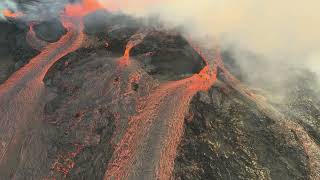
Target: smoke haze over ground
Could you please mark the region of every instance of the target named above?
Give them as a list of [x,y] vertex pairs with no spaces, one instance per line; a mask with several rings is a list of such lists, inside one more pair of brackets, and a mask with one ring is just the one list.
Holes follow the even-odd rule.
[[251,51],[272,61],[284,61],[290,65],[308,65],[315,71],[319,70],[317,68],[319,59],[320,45],[320,26],[318,22],[320,22],[320,14],[318,11],[320,6],[320,2],[315,0],[310,0],[306,2],[286,0],[282,1],[270,0],[259,1],[253,0],[202,0],[197,2],[190,0],[184,1],[180,0],[162,3],[154,10],[161,13],[161,17],[166,20],[176,24],[185,24],[191,32],[206,34],[219,38],[224,47],[234,46],[242,49]]
[[[319,12],[320,2],[316,0],[302,1],[282,0],[284,1],[270,0],[257,1],[255,0],[205,0],[195,1],[191,0],[159,1],[152,3],[147,3],[143,0],[133,1],[123,1],[118,2],[123,11],[134,15],[159,14],[160,18],[172,25],[183,25],[190,32],[194,35],[199,35],[210,36],[219,39],[219,43],[223,49],[234,49],[233,55],[239,64],[246,72],[251,73],[256,70],[253,64],[260,64],[259,70],[269,71],[267,73],[261,72],[263,76],[267,75],[271,78],[282,78],[286,73],[282,72],[288,68],[307,67],[315,73],[320,73],[320,65],[319,61],[320,57],[320,24],[320,14]],[[254,63],[250,63],[250,58],[252,61],[252,53],[256,57],[255,60],[264,62]],[[109,4],[110,0],[101,0],[102,3]]]

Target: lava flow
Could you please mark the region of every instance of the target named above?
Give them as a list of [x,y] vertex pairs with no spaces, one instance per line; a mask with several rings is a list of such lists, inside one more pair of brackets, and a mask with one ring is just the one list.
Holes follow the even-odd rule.
[[[165,179],[169,179],[171,175],[177,147],[183,132],[183,127],[184,117],[187,112],[192,97],[199,91],[207,91],[216,81],[217,68],[210,69],[208,62],[204,59],[207,64],[201,72],[183,80],[169,82],[162,84],[148,96],[139,100],[137,107],[138,113],[130,118],[128,128],[122,138],[117,145],[111,163],[109,163],[104,179],[151,179],[156,178]],[[120,62],[127,62],[129,58],[129,53],[131,48],[130,44],[128,50],[128,45],[124,56],[126,60],[120,60]]]
[[[169,179],[171,175],[177,147],[183,132],[184,117],[187,112],[192,97],[200,90],[207,91],[216,81],[217,68],[209,69],[209,62],[206,61],[207,64],[201,72],[183,80],[169,82],[162,84],[148,96],[138,102],[137,107],[144,107],[138,110],[138,113],[130,118],[128,128],[120,141],[117,145],[111,163],[109,163],[105,176],[106,179],[121,179],[125,178],[134,179]],[[102,8],[96,1],[85,0],[78,4],[70,4],[65,7],[65,14],[61,19],[64,26],[68,31],[58,42],[50,44],[44,48],[40,54],[34,58],[25,66],[11,76],[5,83],[0,86],[0,114],[2,118],[1,123],[1,144],[6,145],[1,149],[0,167],[10,162],[11,152],[16,154],[20,144],[23,142],[24,134],[23,130],[28,126],[30,119],[35,118],[36,107],[41,108],[40,104],[44,92],[43,79],[49,68],[62,57],[80,47],[82,41],[84,37],[81,17]],[[142,41],[145,36],[145,32],[137,35],[128,42],[124,55],[118,63],[122,67],[130,65],[129,57],[131,49]],[[32,46],[39,50],[43,47],[38,47],[35,34],[31,25],[28,39]],[[17,17],[16,15],[5,12],[8,17]]]
[[[299,124],[292,122],[287,122],[284,117],[272,107],[249,90],[224,67],[219,50],[210,52],[216,56],[207,59],[198,48],[194,48],[206,63],[205,67],[198,73],[184,79],[176,81],[163,82],[144,97],[137,97],[136,102],[136,113],[128,119],[127,127],[121,137],[112,141],[115,145],[115,149],[104,175],[104,179],[171,179],[177,148],[183,134],[184,120],[193,96],[200,91],[208,91],[215,83],[217,79],[218,69],[220,69],[224,75],[226,83],[238,92],[255,103],[261,111],[273,119],[280,119],[285,127],[289,127],[294,132],[305,149],[306,154],[310,157],[312,175],[320,171],[320,165],[312,162],[312,159],[319,158],[319,148]],[[31,124],[39,123],[43,106],[45,90],[43,79],[51,66],[64,56],[80,48],[84,38],[82,17],[100,9],[106,9],[95,0],[84,0],[79,3],[66,5],[65,11],[61,16],[61,22],[68,32],[55,43],[47,43],[37,38],[31,23],[27,40],[33,48],[39,50],[40,54],[35,57],[26,65],[12,75],[7,81],[0,85],[0,174],[7,178],[13,174],[22,158],[16,156],[22,156],[20,150],[28,134],[28,130]],[[124,54],[119,60],[116,72],[116,89],[113,93],[119,101],[124,96],[134,93],[131,85],[138,82],[144,74],[130,61],[130,51],[136,46],[141,43],[148,33],[142,32],[136,34],[130,38],[126,46]],[[85,148],[81,145],[77,145],[76,151],[57,159],[53,167],[58,171],[62,171],[66,177],[75,162],[67,161],[67,167],[62,166],[64,159],[75,158]],[[14,13],[6,9],[3,13],[7,18],[17,18],[24,15],[20,13]],[[135,71],[130,74],[124,74],[125,70]],[[121,85],[127,82],[124,92]],[[115,117],[120,120],[121,113]],[[110,7],[109,11],[117,8]],[[119,103],[115,100],[110,103]]]
[[128,42],[126,46],[125,51],[123,56],[118,63],[119,63],[120,67],[122,67],[126,66],[130,64],[130,51],[136,46],[141,43],[146,36],[148,32],[140,32],[142,33],[137,33],[132,36]]
[[[15,157],[18,153],[18,151],[27,135],[26,129],[30,126],[31,123],[36,123],[41,117],[38,109],[42,109],[42,105],[45,90],[43,82],[43,78],[51,66],[62,57],[79,48],[84,38],[83,29],[83,24],[81,18],[72,16],[68,12],[68,15],[62,14],[61,19],[63,26],[67,29],[67,33],[63,36],[57,42],[49,44],[45,47],[43,49],[40,54],[35,57],[26,65],[17,71],[6,81],[0,85],[0,115],[1,119],[0,124],[0,144],[2,145],[0,149],[0,164],[1,170],[0,174],[5,175],[14,171],[14,167],[20,159]],[[38,47],[38,44],[32,44],[39,42],[41,40],[31,41],[37,39],[34,35],[32,25],[29,34],[29,42],[32,47]],[[10,16],[11,18],[17,16]]]
[[[198,73],[189,78],[177,81],[168,82],[162,84],[145,98],[139,99],[137,107],[137,114],[129,118],[128,128],[117,145],[111,161],[108,165],[105,175],[105,179],[171,179],[177,147],[183,133],[183,125],[186,112],[187,113],[191,99],[199,91],[206,91],[213,86],[217,78],[217,70],[220,69],[225,76],[227,84],[255,103],[256,103],[260,110],[273,119],[281,119],[285,122],[285,127],[290,127],[297,135],[306,150],[304,151],[311,157],[317,159],[318,152],[318,148],[312,139],[308,134],[301,130],[301,127],[295,123],[289,123],[281,118],[278,112],[247,88],[226,69],[223,63],[220,52],[218,47],[214,52],[214,65],[210,67],[213,61],[208,61],[198,48],[195,48],[203,58],[207,65]],[[313,174],[319,171],[319,164],[311,163]],[[125,54],[126,60],[130,59],[128,58],[131,47]]]

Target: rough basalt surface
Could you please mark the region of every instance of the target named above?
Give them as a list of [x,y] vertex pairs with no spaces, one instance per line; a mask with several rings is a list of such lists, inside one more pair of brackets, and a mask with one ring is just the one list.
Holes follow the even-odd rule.
[[[26,140],[19,150],[15,167],[9,179],[74,179],[103,179],[116,147],[117,142],[128,126],[128,119],[137,113],[138,98],[147,96],[162,83],[183,79],[199,72],[205,65],[204,61],[183,36],[175,31],[161,29],[154,26],[146,26],[139,20],[122,15],[102,14],[98,16],[90,15],[85,18],[85,33],[87,37],[84,47],[64,57],[51,68],[44,79],[45,93],[44,108],[39,110],[42,118],[29,126]],[[215,85],[207,92],[199,92],[192,99],[184,124],[184,134],[179,145],[173,171],[173,179],[310,179],[310,174],[315,171],[310,165],[310,158],[296,132],[282,124],[280,120],[271,118],[224,80],[221,75]],[[271,104],[287,117],[302,126],[318,147],[320,142],[320,105],[315,76],[308,71],[297,70],[287,82],[287,98],[280,103]],[[26,44],[25,38],[28,27],[24,25],[15,25],[7,23],[0,23],[1,30],[0,35],[0,83],[37,53]],[[35,29],[37,36],[43,40],[54,42],[66,32],[54,21],[40,23]],[[138,32],[148,32],[142,43],[133,48],[130,55],[131,67],[124,70],[119,68],[119,61],[131,36]],[[241,80],[244,78],[243,73],[228,52],[224,52],[223,57],[226,67]],[[136,70],[147,72],[140,76],[132,76]],[[54,32],[47,35],[48,28]]]
[[26,40],[26,35],[28,31],[28,26],[21,22],[0,22],[0,30],[1,28],[0,35],[0,83],[4,82],[12,73],[21,67],[29,61],[33,57],[38,53],[30,47]]
[[177,179],[308,179],[309,168],[308,167],[308,157],[305,153],[301,143],[295,138],[295,134],[289,130],[280,128],[278,123],[262,114],[252,104],[222,83],[214,87],[207,93],[199,93],[193,100],[190,109],[190,118],[186,120],[185,127],[185,134],[180,146],[178,155],[175,164],[175,170],[174,174]]

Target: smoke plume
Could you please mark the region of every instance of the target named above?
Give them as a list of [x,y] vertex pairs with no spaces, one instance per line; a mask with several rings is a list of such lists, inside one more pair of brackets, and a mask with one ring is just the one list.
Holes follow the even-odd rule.
[[[173,0],[155,1],[138,0],[134,1],[122,0],[115,1],[109,0],[99,0],[106,6],[111,3],[116,3],[123,12],[136,16],[145,16],[154,14],[158,14],[161,20],[167,22],[168,25],[183,26],[194,36],[205,36],[206,41],[211,41],[218,39],[218,42],[223,49],[232,50],[232,54],[243,71],[248,74],[248,81],[253,84],[265,81],[270,81],[270,83],[282,83],[281,79],[287,79],[292,69],[299,68],[307,68],[320,76],[320,12],[319,14],[320,1],[316,0],[301,1],[297,0],[259,0],[200,0],[196,1],[192,0]],[[212,36],[212,40],[207,38]]]
[[9,9],[12,11],[17,11],[17,6],[15,2],[10,0],[4,0],[0,2],[0,20],[4,20],[6,19],[4,15],[3,14],[4,10]]
[[25,14],[20,19],[20,20],[28,22],[33,21],[42,21],[44,20],[58,17],[59,13],[63,11],[65,4],[69,1],[67,0],[26,0],[19,3],[16,2],[18,1],[10,0],[5,0],[1,2],[0,3],[0,15],[0,20],[4,21],[6,18],[3,14],[4,10],[9,10],[14,13],[20,12],[19,13]]

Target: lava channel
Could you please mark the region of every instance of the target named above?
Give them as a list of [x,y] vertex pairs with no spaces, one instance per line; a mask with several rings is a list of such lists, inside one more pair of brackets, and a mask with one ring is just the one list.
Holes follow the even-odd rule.
[[137,108],[137,114],[129,118],[129,124],[126,131],[116,146],[112,159],[108,166],[104,179],[170,179],[171,175],[177,147],[183,132],[184,117],[188,110],[189,105],[192,98],[198,91],[207,91],[216,81],[217,68],[209,69],[209,63],[205,60],[207,64],[201,72],[183,80],[167,82],[162,84],[148,96],[138,102]]
[[[63,25],[68,31],[59,41],[50,44],[43,49],[40,54],[35,57],[26,65],[17,71],[6,81],[0,85],[0,136],[0,144],[2,145],[0,148],[0,169],[6,172],[0,172],[3,175],[14,172],[14,167],[8,167],[8,164],[15,166],[19,158],[14,158],[18,154],[19,148],[26,137],[26,130],[32,123],[36,123],[41,117],[40,111],[43,109],[42,104],[44,97],[45,88],[43,82],[44,76],[52,65],[61,58],[69,53],[74,51],[80,47],[84,37],[82,20],[79,18],[61,15],[61,20]],[[35,44],[31,44],[32,47],[39,47]],[[28,32],[30,36],[33,36],[32,32]],[[13,168],[9,171],[5,169]],[[34,39],[37,37],[31,37]]]

